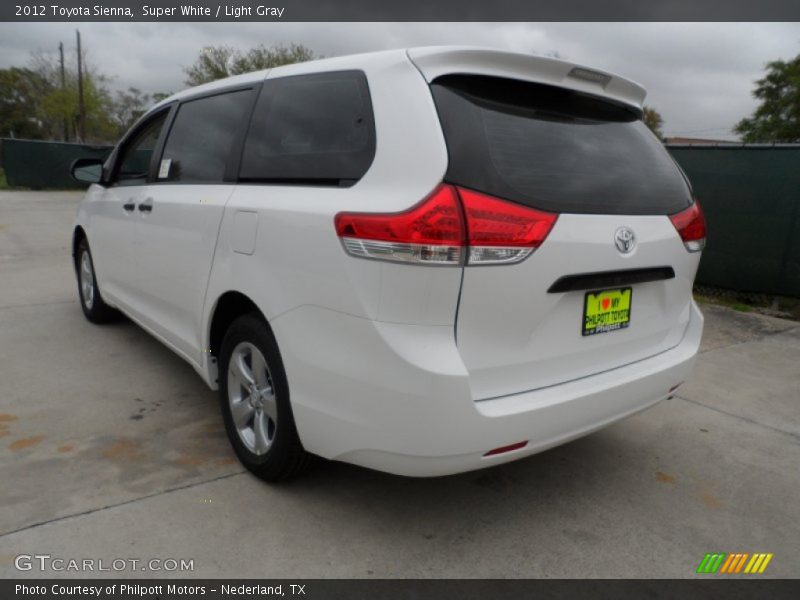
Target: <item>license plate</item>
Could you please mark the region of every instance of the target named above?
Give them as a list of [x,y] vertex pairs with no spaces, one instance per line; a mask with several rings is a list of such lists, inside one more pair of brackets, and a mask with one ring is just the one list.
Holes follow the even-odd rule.
[[585,293],[582,335],[587,336],[621,329],[629,326],[632,294],[632,287],[594,291]]

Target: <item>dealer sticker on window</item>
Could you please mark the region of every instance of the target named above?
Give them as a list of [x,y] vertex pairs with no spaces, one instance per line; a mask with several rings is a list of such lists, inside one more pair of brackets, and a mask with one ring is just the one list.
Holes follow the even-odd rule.
[[585,296],[582,335],[587,336],[629,327],[632,293],[631,287],[617,289],[588,292]]
[[160,163],[158,174],[158,179],[165,179],[169,177],[172,160],[170,159],[162,159]]

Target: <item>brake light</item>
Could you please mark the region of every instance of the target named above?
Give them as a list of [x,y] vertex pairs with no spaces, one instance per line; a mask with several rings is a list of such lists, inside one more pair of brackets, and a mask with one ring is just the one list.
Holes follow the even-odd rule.
[[541,211],[495,198],[475,191],[459,188],[458,193],[461,199],[466,217],[469,251],[469,264],[496,264],[520,262],[541,245],[557,220],[558,215]]
[[356,257],[388,260],[397,262],[438,265],[492,264],[506,264],[520,262],[540,246],[551,230],[557,218],[556,214],[543,212],[452,185],[442,184],[421,202],[408,210],[396,213],[338,213],[335,218],[336,231],[347,253]]
[[680,212],[669,217],[684,243],[686,249],[690,252],[696,252],[700,251],[705,247],[706,239],[706,221],[701,206],[697,200],[688,208]]
[[336,231],[348,253],[354,256],[404,262],[446,265],[462,263],[465,238],[464,222],[456,191],[452,186],[441,185],[420,203],[405,211],[397,213],[338,213],[335,218]]

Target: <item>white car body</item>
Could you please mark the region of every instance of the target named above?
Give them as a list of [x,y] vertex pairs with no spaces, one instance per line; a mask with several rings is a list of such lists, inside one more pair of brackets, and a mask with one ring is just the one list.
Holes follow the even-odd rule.
[[[600,72],[599,82],[574,76],[576,65],[563,61],[473,48],[424,48],[327,59],[238,76],[184,91],[164,101],[159,107],[233,86],[298,75],[356,69],[367,75],[377,137],[375,156],[364,176],[352,187],[225,183],[214,185],[168,185],[156,182],[123,187],[92,185],[80,207],[76,223],[91,245],[97,283],[105,299],[190,363],[213,390],[218,376],[212,325],[220,300],[233,293],[247,297],[260,311],[273,331],[285,366],[297,430],[305,450],[320,456],[402,475],[435,476],[476,469],[514,460],[582,436],[659,402],[688,376],[700,343],[704,319],[690,295],[700,253],[688,251],[667,215],[560,214],[543,245],[521,262],[509,265],[430,267],[348,256],[333,225],[340,212],[400,213],[423,199],[446,178],[449,151],[428,83],[445,74],[462,73],[502,77],[563,87],[640,109],[645,90],[624,78]],[[583,338],[578,327],[585,292],[547,293],[547,286],[563,275],[670,265],[676,274],[670,281],[633,284],[633,312],[629,328]],[[614,234],[621,225],[636,231],[637,249],[623,256],[614,245]],[[151,203],[152,211],[123,211],[120,206],[127,203]],[[508,452],[486,454],[509,445],[520,446]]]

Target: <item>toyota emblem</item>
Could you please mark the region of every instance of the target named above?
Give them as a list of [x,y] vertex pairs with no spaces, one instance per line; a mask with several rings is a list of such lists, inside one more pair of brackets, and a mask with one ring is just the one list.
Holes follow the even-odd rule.
[[635,235],[632,229],[626,226],[624,226],[617,229],[614,235],[615,244],[620,253],[627,254],[631,252],[635,247],[636,241]]

